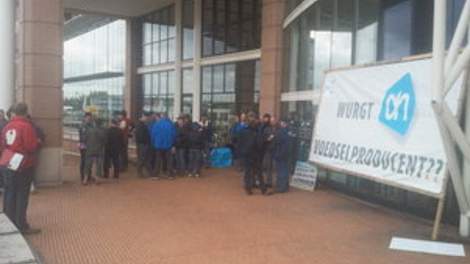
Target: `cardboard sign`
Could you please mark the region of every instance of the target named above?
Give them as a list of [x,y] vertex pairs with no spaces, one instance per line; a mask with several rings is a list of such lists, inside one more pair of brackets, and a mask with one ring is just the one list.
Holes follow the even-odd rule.
[[318,175],[318,171],[316,167],[312,164],[311,163],[298,161],[296,164],[296,169],[291,181],[290,186],[304,190],[310,191],[314,191],[315,188]]

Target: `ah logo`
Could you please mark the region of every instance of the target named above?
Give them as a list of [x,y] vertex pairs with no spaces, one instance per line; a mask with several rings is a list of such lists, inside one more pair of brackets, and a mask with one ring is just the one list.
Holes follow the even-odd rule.
[[388,90],[383,98],[381,111],[379,117],[379,121],[386,126],[403,136],[406,134],[413,120],[416,106],[416,101],[413,83],[410,73],[407,73]]

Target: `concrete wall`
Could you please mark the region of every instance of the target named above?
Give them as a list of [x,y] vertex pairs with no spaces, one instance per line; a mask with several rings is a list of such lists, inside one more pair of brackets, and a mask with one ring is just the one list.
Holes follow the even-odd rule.
[[46,142],[39,156],[39,164],[36,178],[39,184],[57,184],[61,182],[62,176],[62,142],[63,132],[62,123],[63,101],[62,87],[63,83],[63,36],[64,16],[62,0],[42,0],[38,1],[26,0],[18,0],[16,16],[16,44],[17,48],[16,59],[16,101],[22,101],[27,103],[34,121],[43,129],[47,137]]
[[263,0],[262,23],[261,66],[261,78],[260,101],[260,113],[270,113],[279,116],[280,112],[280,99],[282,83],[282,64],[283,48],[282,44],[283,40],[283,32],[282,28],[285,4],[286,0]]

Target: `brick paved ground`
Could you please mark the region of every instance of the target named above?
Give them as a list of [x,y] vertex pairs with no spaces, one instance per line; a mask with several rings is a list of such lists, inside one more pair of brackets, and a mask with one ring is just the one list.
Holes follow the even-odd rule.
[[43,232],[39,235],[29,237],[33,247],[39,251],[47,264],[152,263],[199,263],[203,264],[210,263],[220,264],[233,263],[352,263],[420,263],[437,264],[470,263],[470,258],[453,258],[391,251],[387,249],[391,236],[400,234],[415,237],[424,237],[430,233],[430,227],[428,223],[379,208],[368,206],[330,191],[322,190],[312,193],[294,191],[288,194],[268,197],[257,195],[249,197],[242,192],[240,177],[233,171],[210,170],[210,175],[201,179],[178,179],[174,182],[133,179],[128,175],[120,183],[85,187],[70,183],[57,188],[43,189],[32,198],[29,216],[33,225],[42,228]]

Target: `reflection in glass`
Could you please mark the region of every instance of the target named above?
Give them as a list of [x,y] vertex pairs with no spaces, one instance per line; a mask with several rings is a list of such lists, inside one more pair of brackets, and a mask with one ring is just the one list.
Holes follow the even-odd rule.
[[193,58],[194,44],[194,13],[193,15],[194,9],[194,4],[193,0],[184,0],[183,5],[183,37],[182,35],[183,43],[183,53],[182,51],[183,56],[183,60],[191,59]]
[[392,60],[411,55],[411,40],[412,18],[411,14],[412,8],[412,4],[410,0],[402,1],[396,2],[398,1],[384,0],[383,19],[383,24],[382,28],[383,32],[383,38],[382,59],[387,60]]
[[259,71],[260,69],[258,61],[243,61],[245,62],[232,63],[202,67],[202,82],[201,115],[208,116],[210,119],[217,135],[217,140],[219,144],[224,144],[228,142],[228,129],[230,126],[234,115],[244,112],[251,111],[257,111],[258,107],[259,89]]
[[203,45],[202,50],[203,56],[208,56],[219,55],[227,53],[260,48],[261,28],[261,0],[240,1],[226,0],[203,0],[203,19],[202,28],[203,36],[202,43]]
[[182,106],[182,113],[187,114],[192,114],[193,96],[193,69],[191,68],[185,68],[182,75],[183,81]]
[[160,72],[147,74],[142,75],[143,81],[143,110],[158,113],[164,113],[173,119],[174,96],[175,86],[175,76],[174,71],[164,71]]
[[368,63],[376,61],[377,57],[377,46],[378,24],[378,16],[379,0],[363,0],[358,2],[357,17],[356,45],[355,54],[355,64],[361,64]]
[[176,32],[174,14],[174,5],[169,6],[164,8],[143,17],[143,41],[144,45],[143,64],[144,66],[168,63],[175,61],[176,47],[175,43],[176,39]]

